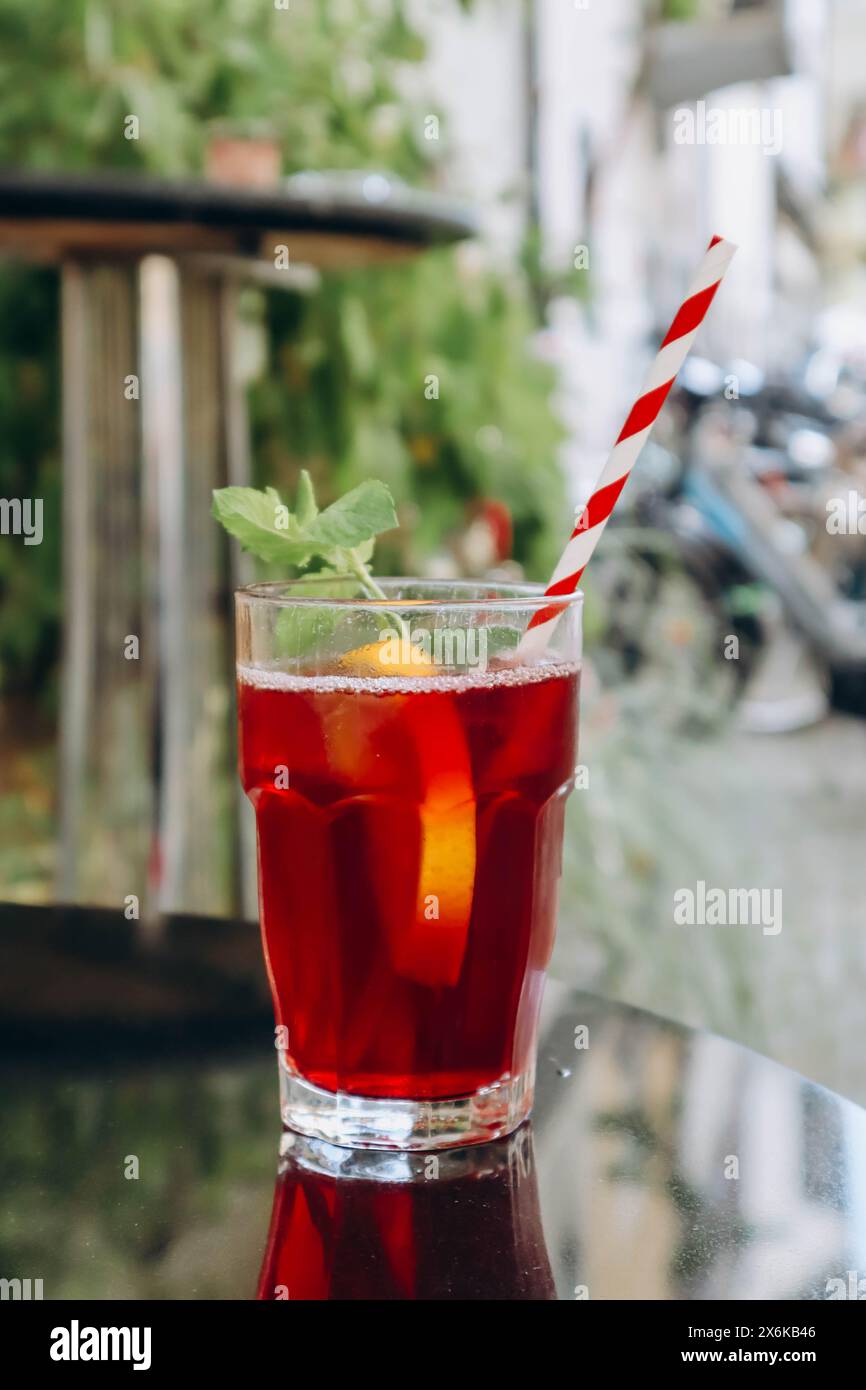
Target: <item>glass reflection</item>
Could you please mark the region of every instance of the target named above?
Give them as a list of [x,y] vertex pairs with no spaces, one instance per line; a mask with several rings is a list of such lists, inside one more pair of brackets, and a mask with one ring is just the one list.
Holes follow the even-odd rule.
[[549,1300],[556,1296],[541,1224],[531,1128],[527,1125],[507,1139],[474,1148],[415,1154],[347,1150],[289,1133],[283,1134],[270,1228],[257,1293],[261,1300],[448,1299]]

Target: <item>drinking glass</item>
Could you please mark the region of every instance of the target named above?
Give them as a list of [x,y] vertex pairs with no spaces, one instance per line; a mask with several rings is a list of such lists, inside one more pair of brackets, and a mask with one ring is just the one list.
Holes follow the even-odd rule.
[[382,598],[370,598],[354,580],[323,578],[251,586],[236,593],[240,773],[256,814],[261,931],[275,1011],[283,1123],[291,1130],[338,1145],[412,1150],[442,1148],[494,1139],[515,1130],[531,1110],[539,1007],[554,935],[565,801],[575,774],[581,597],[556,600],[561,610],[543,654],[530,657],[520,639],[534,615],[550,605],[538,586],[398,579],[378,581]]

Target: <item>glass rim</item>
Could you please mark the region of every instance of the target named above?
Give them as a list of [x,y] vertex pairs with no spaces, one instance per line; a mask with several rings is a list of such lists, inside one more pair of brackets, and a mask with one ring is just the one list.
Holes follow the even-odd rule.
[[[290,593],[293,587],[321,582],[323,586],[348,579],[355,580],[356,575],[312,577],[259,582],[234,589],[235,600],[249,599],[284,607],[336,608],[381,610],[410,608],[414,611],[503,608],[533,611],[555,605],[563,609],[581,607],[585,596],[581,590],[561,595],[548,595],[543,585],[526,581],[508,581],[461,579],[426,579],[416,576],[374,577],[380,586],[416,585],[434,590],[441,589],[443,594],[422,598],[401,598],[397,596],[344,598]],[[448,597],[448,590],[458,588],[479,589],[478,595],[467,597]]]

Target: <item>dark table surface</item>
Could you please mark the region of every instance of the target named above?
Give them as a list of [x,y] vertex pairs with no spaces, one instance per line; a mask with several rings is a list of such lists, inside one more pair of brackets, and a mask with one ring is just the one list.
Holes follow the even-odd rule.
[[0,1276],[43,1279],[44,1298],[250,1298],[258,1288],[269,1298],[820,1299],[850,1291],[850,1272],[866,1269],[866,1112],[738,1045],[551,982],[547,991],[534,1119],[508,1141],[437,1155],[359,1154],[280,1135],[272,1028],[255,927],[186,918],[149,931],[113,912],[0,907],[0,986],[3,1122],[0,1144]]
[[285,238],[293,260],[308,260],[317,265],[360,263],[456,241],[477,232],[477,222],[466,206],[442,195],[412,188],[385,174],[332,175],[314,172],[295,175],[266,190],[225,186],[200,179],[164,179],[120,173],[62,174],[0,170],[0,248],[36,258],[113,251],[139,255],[154,251],[208,251],[255,257],[269,252],[274,242]]

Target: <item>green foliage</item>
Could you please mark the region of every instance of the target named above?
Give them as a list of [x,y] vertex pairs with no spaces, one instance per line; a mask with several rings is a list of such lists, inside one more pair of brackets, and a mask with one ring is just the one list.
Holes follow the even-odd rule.
[[[447,531],[465,524],[467,502],[483,495],[501,498],[514,513],[516,557],[534,577],[544,578],[557,555],[567,512],[555,452],[561,436],[549,410],[553,373],[529,355],[528,340],[537,323],[521,272],[462,272],[460,250],[434,253],[413,263],[326,277],[315,295],[249,293],[248,305],[268,332],[268,361],[252,399],[257,482],[293,490],[301,468],[308,467],[325,501],[373,476],[386,480],[402,512],[399,539],[385,538],[377,565],[381,572],[421,570]],[[169,176],[199,175],[214,122],[239,133],[265,128],[280,140],[284,169],[387,169],[418,185],[437,181],[433,155],[447,158],[447,132],[435,143],[422,138],[429,100],[421,82],[406,82],[406,69],[424,57],[424,42],[410,22],[408,0],[292,0],[288,11],[251,0],[0,0],[0,165],[59,170],[117,168]],[[0,496],[33,496],[35,481],[45,500],[45,540],[40,548],[3,547],[0,574],[0,676],[31,687],[56,655],[59,599],[59,506],[56,278],[52,272],[0,268]],[[125,119],[137,115],[140,139],[125,139]],[[429,378],[439,378],[438,398],[424,393]]]
[[[407,23],[404,0],[371,3],[367,0],[292,0],[288,11],[257,0],[66,0],[0,0],[0,81],[4,95],[0,111],[0,163],[51,169],[122,167],[176,176],[200,170],[210,122],[224,120],[235,126],[267,126],[281,141],[287,168],[354,167],[379,160],[398,173],[413,173],[420,157],[407,123],[388,120],[382,108],[395,101],[394,64],[419,61],[425,46]],[[140,139],[126,139],[123,119],[132,112],[140,119]]]

